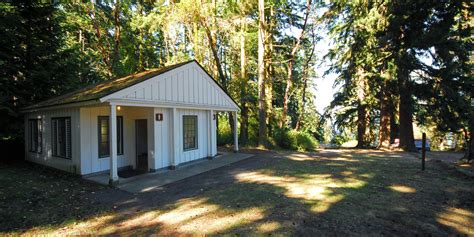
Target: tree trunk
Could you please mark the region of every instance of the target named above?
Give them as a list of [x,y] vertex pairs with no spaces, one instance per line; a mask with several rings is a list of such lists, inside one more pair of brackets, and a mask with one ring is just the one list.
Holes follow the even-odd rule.
[[[221,85],[225,92],[228,92],[227,83],[227,76],[224,72],[223,67],[220,56],[219,56],[217,48],[216,41],[209,27],[206,23],[204,19],[201,19],[201,22],[205,29],[206,35],[208,39],[211,50],[215,63],[216,68],[217,68],[219,80]],[[229,125],[231,128],[232,137],[234,137],[234,132],[238,132],[234,130],[234,124],[233,117],[232,113],[229,112]]]
[[398,135],[398,128],[396,118],[396,113],[395,108],[392,103],[392,105],[390,113],[390,142],[391,144],[395,142],[395,140]]
[[298,118],[295,126],[295,130],[299,130],[300,129],[302,117],[303,117],[305,112],[306,98],[307,80],[307,78],[304,78],[303,87],[302,95],[301,106],[298,116]]
[[306,100],[306,93],[308,81],[309,73],[308,71],[310,67],[310,63],[312,60],[315,51],[316,45],[315,40],[314,29],[312,33],[313,37],[313,46],[305,63],[303,69],[303,85],[301,101],[300,109],[298,115],[297,121],[295,126],[295,130],[299,130],[301,126],[301,122],[305,112]]
[[266,116],[266,112],[265,95],[266,97],[265,88],[265,84],[266,80],[265,76],[265,64],[264,60],[265,54],[265,25],[264,4],[264,0],[259,0],[258,3],[259,18],[258,33],[258,95],[259,122],[258,144],[266,147],[267,139]]
[[358,110],[357,131],[357,139],[358,143],[356,147],[359,148],[367,148],[366,136],[367,126],[367,110],[366,108],[367,106],[363,104],[359,104],[358,106]]
[[474,109],[471,108],[471,115],[469,121],[469,136],[466,136],[467,145],[466,149],[466,153],[463,159],[472,160],[474,159],[474,111],[473,111]]
[[390,115],[391,117],[390,108],[390,99],[388,93],[387,82],[384,82],[380,97],[380,118],[379,139],[379,144],[378,148],[389,148],[391,143],[390,140],[390,129],[391,131],[390,122]]
[[357,110],[358,108],[357,114],[358,118],[357,119],[357,139],[358,143],[356,147],[359,148],[367,148],[368,144],[367,143],[367,132],[368,134],[367,128],[368,120],[366,98],[368,87],[367,82],[368,84],[365,70],[361,67],[357,67],[355,77],[352,79],[356,80],[356,92],[358,101]]
[[241,28],[240,45],[240,69],[241,85],[240,89],[241,95],[240,93],[241,105],[241,114],[240,119],[241,117],[240,132],[240,141],[243,145],[247,142],[248,138],[248,118],[247,95],[247,83],[246,64],[245,41],[245,33],[246,27],[245,20],[246,19],[242,18]]
[[273,57],[274,53],[273,40],[273,34],[276,20],[274,16],[275,13],[273,5],[269,5],[269,16],[266,16],[269,22],[265,22],[264,35],[265,38],[264,43],[264,47],[265,51],[264,55],[265,73],[265,95],[266,121],[265,121],[267,128],[267,136],[272,136],[273,133],[272,128],[273,122],[275,119],[273,107],[273,100],[274,90],[273,92],[274,74]]
[[235,132],[238,132],[236,131],[235,130],[234,121],[233,114],[232,112],[228,112],[229,124],[231,133],[231,137],[234,138],[235,136],[234,137]]
[[[139,37],[140,42],[138,42],[138,65],[137,70],[139,71],[143,71],[145,67],[144,58],[144,51],[143,53],[144,47],[144,43],[145,45],[144,38],[144,34],[143,29],[141,26],[138,31]],[[143,7],[141,1],[137,1],[137,12],[140,17],[144,16],[143,15]]]
[[303,38],[308,20],[309,15],[311,7],[311,0],[307,0],[306,13],[304,20],[303,27],[302,25],[302,30],[293,47],[289,56],[287,71],[286,85],[285,90],[283,101],[283,109],[282,116],[279,125],[280,129],[281,128],[287,123],[286,118],[286,117],[288,110],[289,93],[293,83],[292,79],[293,73],[293,68],[295,61],[295,57],[298,50],[300,46],[302,38]]
[[96,15],[95,2],[91,0],[92,4],[92,9],[89,9],[89,13],[92,15],[93,21],[93,26],[96,32],[97,42],[97,46],[98,46],[102,56],[102,59],[106,66],[108,71],[108,75],[110,78],[113,74],[112,65],[110,61],[110,54],[105,48],[102,41],[102,37],[101,30],[99,25],[98,18]]
[[[114,26],[115,30],[114,45],[114,51],[113,60],[114,64],[116,64],[120,59],[120,53],[119,49],[121,33],[120,20],[120,1],[116,0],[115,4],[114,13]],[[112,68],[116,67],[117,65],[112,65]]]
[[227,93],[227,91],[226,78],[223,70],[222,65],[220,58],[218,54],[217,47],[215,42],[216,42],[214,38],[208,25],[204,22],[202,22],[204,26],[207,38],[208,38],[209,44],[211,49],[218,73],[219,80],[221,85]]
[[400,97],[399,106],[399,130],[400,148],[406,151],[417,151],[414,143],[413,122],[413,109],[412,88],[409,77],[409,71],[404,67],[403,62],[398,64],[399,69],[397,74],[398,80],[398,84]]

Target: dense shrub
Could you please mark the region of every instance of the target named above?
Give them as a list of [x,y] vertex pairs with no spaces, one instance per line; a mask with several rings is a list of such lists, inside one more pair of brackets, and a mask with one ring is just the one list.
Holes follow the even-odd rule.
[[278,129],[275,133],[275,140],[280,147],[286,149],[294,150],[303,151],[315,150],[318,146],[318,142],[310,133],[300,131],[284,129]]
[[336,134],[338,135],[334,135],[330,143],[332,144],[336,144],[334,145],[340,146],[344,143],[350,141],[350,138],[341,134]]
[[228,124],[224,124],[219,121],[219,125],[217,133],[217,145],[220,146],[228,145],[233,144],[233,139],[232,132]]

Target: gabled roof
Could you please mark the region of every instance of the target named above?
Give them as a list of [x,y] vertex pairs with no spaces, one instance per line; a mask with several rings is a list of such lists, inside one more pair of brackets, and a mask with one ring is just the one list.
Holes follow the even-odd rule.
[[[63,95],[52,98],[24,108],[22,110],[29,110],[61,105],[65,105],[89,101],[98,101],[99,99],[116,92],[164,73],[189,63],[195,62],[202,67],[197,61],[193,60],[176,64],[156,69],[153,69],[115,79],[109,80],[88,86],[84,88],[67,93]],[[216,82],[216,83],[222,90],[222,87]],[[234,100],[233,102],[238,105]],[[232,97],[228,96],[232,99]]]

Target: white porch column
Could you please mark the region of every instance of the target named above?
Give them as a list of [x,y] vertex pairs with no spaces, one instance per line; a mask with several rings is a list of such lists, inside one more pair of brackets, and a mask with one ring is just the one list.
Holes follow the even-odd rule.
[[179,139],[178,141],[180,134],[179,135],[179,130],[178,123],[179,125],[179,120],[176,108],[172,108],[172,155],[171,165],[170,167],[171,169],[175,169],[176,168],[178,164],[177,160],[178,158],[177,157],[179,153]]
[[239,151],[238,142],[238,114],[236,110],[234,113],[233,111],[234,127],[234,152],[238,152]]
[[212,148],[211,131],[211,125],[213,117],[212,114],[212,110],[209,110],[207,114],[207,157],[208,159],[212,159]]
[[209,136],[209,140],[210,152],[209,150],[210,155],[208,156],[213,157],[215,156],[217,152],[216,150],[217,146],[216,132],[216,119],[217,115],[214,110],[210,110],[210,116],[209,125],[210,131]]
[[110,156],[109,161],[110,174],[109,179],[109,184],[114,185],[118,183],[119,179],[118,180],[117,165],[117,127],[116,116],[117,118],[116,111],[116,105],[111,103],[110,105],[109,130],[109,146],[110,150],[109,152]]

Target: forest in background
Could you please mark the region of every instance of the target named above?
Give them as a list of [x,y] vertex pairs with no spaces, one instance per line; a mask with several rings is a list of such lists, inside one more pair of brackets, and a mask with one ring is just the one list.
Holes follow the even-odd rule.
[[[334,141],[343,134],[354,134],[358,142],[357,147],[388,147],[398,136],[401,148],[414,151],[413,121],[441,136],[451,131],[467,141],[467,157],[472,157],[474,142],[471,138],[474,130],[472,99],[474,88],[472,73],[472,3],[466,0],[368,1],[213,0],[209,1],[180,0],[131,1],[103,1],[80,3],[58,3],[27,1],[0,2],[0,78],[1,82],[0,135],[3,139],[21,138],[23,126],[20,108],[83,86],[149,69],[195,59],[205,67],[217,81],[240,104],[239,133],[241,143],[297,149],[312,149],[320,142]],[[336,85],[340,89],[325,114],[318,114],[314,105],[319,96],[313,88],[318,78],[326,76],[316,74],[315,68],[322,61],[330,62],[331,68],[327,73],[337,73]],[[315,45],[322,37],[328,37],[331,42],[329,54],[317,55]],[[219,127],[233,128],[231,114],[222,114]]]

